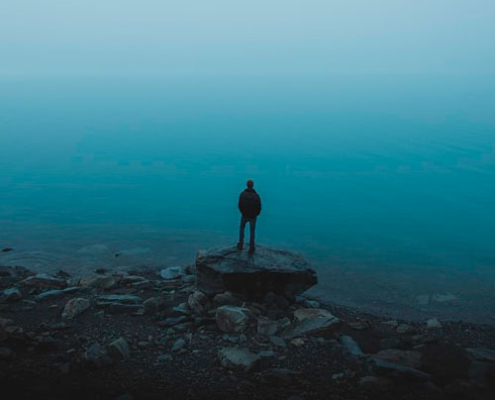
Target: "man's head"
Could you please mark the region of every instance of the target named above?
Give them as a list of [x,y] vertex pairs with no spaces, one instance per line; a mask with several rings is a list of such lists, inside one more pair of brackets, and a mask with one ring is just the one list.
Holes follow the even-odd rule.
[[247,183],[247,187],[249,188],[253,188],[254,184],[254,181],[252,179],[248,179],[246,185]]

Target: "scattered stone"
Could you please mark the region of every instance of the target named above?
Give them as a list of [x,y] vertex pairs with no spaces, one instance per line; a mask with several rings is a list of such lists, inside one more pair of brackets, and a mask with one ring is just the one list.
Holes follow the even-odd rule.
[[116,302],[128,304],[141,304],[142,300],[139,296],[131,295],[125,295],[114,294],[110,295],[101,295],[97,297],[97,300],[103,302]]
[[189,295],[188,300],[188,304],[190,308],[195,314],[200,315],[204,314],[211,308],[211,304],[207,296],[203,292],[199,291],[195,291]]
[[250,255],[246,252],[239,252],[236,247],[218,248],[199,251],[196,258],[196,272],[198,280],[197,284],[200,289],[211,294],[231,291],[248,298],[263,298],[269,290],[292,299],[317,283],[316,272],[310,268],[308,262],[300,255],[290,251],[258,246],[255,256]]
[[478,361],[484,362],[495,363],[495,350],[488,349],[484,348],[467,348],[466,351],[471,358]]
[[173,280],[185,275],[185,272],[182,266],[173,266],[171,267],[165,268],[160,271],[160,274],[163,279],[168,280]]
[[185,316],[181,316],[177,317],[173,317],[167,318],[161,322],[160,321],[160,326],[165,327],[171,327],[185,322],[189,320],[189,318]]
[[181,338],[179,338],[172,346],[171,350],[172,352],[176,352],[184,348],[186,344],[185,340]]
[[125,276],[121,279],[120,283],[125,285],[130,284],[141,282],[147,280],[143,277],[138,275],[128,275],[126,276]]
[[356,321],[348,322],[348,324],[352,329],[357,330],[365,330],[370,328],[370,325],[368,321],[363,320],[360,320]]
[[80,278],[79,283],[82,287],[95,288],[95,289],[106,290],[110,289],[116,286],[117,282],[115,278],[111,276],[107,275],[95,274],[91,274]]
[[396,332],[399,334],[411,334],[416,332],[416,329],[413,327],[407,324],[401,324],[397,327]]
[[331,314],[329,311],[322,309],[314,309],[302,308],[294,311],[295,323],[283,331],[281,336],[285,338],[289,338],[306,335],[314,335],[326,337],[333,336],[341,330],[342,326],[340,319]]
[[87,362],[97,367],[102,367],[107,366],[112,364],[112,359],[108,355],[105,349],[97,342],[89,346],[83,355],[83,359]]
[[426,381],[431,380],[431,375],[417,369],[388,362],[372,357],[371,360],[373,364],[374,370],[379,374],[385,374],[400,377],[410,378],[422,381]]
[[252,353],[248,350],[244,348],[228,347],[230,348],[224,348],[219,351],[218,355],[222,366],[226,368],[239,369],[248,371],[255,367],[258,362],[259,362],[260,358],[258,355]]
[[62,313],[62,318],[67,319],[72,319],[86,310],[90,307],[90,303],[88,299],[82,298],[76,298],[69,300],[66,304]]
[[318,308],[320,307],[320,303],[316,301],[307,299],[306,298],[303,302],[303,305],[308,308]]
[[362,351],[359,345],[354,340],[354,339],[349,336],[340,336],[340,342],[344,347],[347,351],[350,354],[358,358],[365,357],[365,355]]
[[239,332],[243,331],[246,327],[249,318],[247,314],[249,311],[248,309],[234,306],[227,306],[222,306],[217,309],[215,317],[218,326],[221,331],[229,333],[234,332]]
[[213,299],[213,304],[217,307],[219,307],[225,305],[238,305],[239,302],[237,298],[233,296],[234,295],[230,292],[226,292],[224,293],[220,293],[215,295]]
[[45,289],[51,289],[56,287],[59,288],[65,288],[67,285],[65,280],[51,276],[45,273],[40,273],[29,277],[25,279],[21,282],[24,286],[29,287],[33,287]]
[[271,343],[277,347],[286,347],[286,343],[285,340],[277,336],[270,336],[269,339]]
[[165,307],[165,301],[163,297],[161,296],[156,296],[158,297],[153,297],[149,298],[143,302],[144,309],[146,314],[153,314],[161,310]]
[[258,356],[262,358],[272,358],[276,356],[276,353],[274,351],[270,350],[263,350],[258,353]]
[[167,363],[173,360],[173,359],[172,355],[168,354],[162,354],[157,357],[157,361],[158,363],[163,364]]
[[0,302],[12,302],[16,301],[21,300],[23,296],[18,288],[12,288],[4,290],[0,294]]
[[387,325],[393,328],[397,328],[399,324],[398,323],[396,320],[390,320],[388,321],[383,321],[382,324]]
[[125,394],[123,394],[118,396],[113,399],[115,400],[133,400],[134,398],[131,394],[127,393]]
[[434,318],[427,320],[426,325],[427,329],[441,329],[442,327],[441,323],[435,318]]
[[122,337],[121,337],[109,344],[109,350],[113,357],[117,359],[129,359],[130,357],[130,348],[126,340]]
[[188,315],[191,313],[191,310],[186,302],[182,302],[177,306],[173,307],[173,310],[174,312]]
[[300,347],[304,345],[305,344],[305,340],[302,338],[294,338],[296,339],[292,339],[290,343],[295,346],[298,347]]
[[13,250],[13,248],[6,247],[8,248],[4,248],[0,251],[4,253],[5,253],[9,252]]
[[76,292],[80,290],[80,288],[78,287],[68,287],[70,288],[62,289],[56,289],[48,290],[44,291],[36,296],[35,298],[37,301],[41,301],[57,299],[62,297],[67,294],[71,294]]
[[276,321],[271,320],[265,317],[259,316],[257,322],[257,332],[262,335],[268,336],[276,334],[279,328],[279,323]]

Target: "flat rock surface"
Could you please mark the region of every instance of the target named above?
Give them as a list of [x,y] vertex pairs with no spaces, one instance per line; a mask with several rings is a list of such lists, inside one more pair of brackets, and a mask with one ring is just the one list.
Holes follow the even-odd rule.
[[254,254],[250,254],[245,250],[239,251],[234,247],[215,248],[199,251],[196,258],[196,272],[198,280],[198,287],[208,293],[219,293],[229,290],[249,298],[263,297],[266,293],[271,292],[292,297],[305,291],[317,283],[316,273],[301,255],[292,251],[259,246]]

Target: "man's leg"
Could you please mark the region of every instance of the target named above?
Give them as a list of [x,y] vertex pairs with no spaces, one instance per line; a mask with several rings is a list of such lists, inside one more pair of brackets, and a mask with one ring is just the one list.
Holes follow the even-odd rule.
[[239,241],[237,245],[238,250],[242,250],[244,241],[244,236],[245,226],[247,221],[248,220],[243,217],[241,217],[240,228],[239,237]]
[[255,247],[255,237],[256,221],[256,217],[251,219],[250,220],[250,250],[253,251],[254,251]]

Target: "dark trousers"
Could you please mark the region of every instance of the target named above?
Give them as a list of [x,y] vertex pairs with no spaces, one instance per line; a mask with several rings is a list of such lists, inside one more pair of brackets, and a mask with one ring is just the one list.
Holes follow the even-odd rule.
[[250,247],[254,248],[255,246],[255,239],[256,217],[250,218],[249,218],[242,216],[240,226],[239,243],[244,243],[244,234],[246,223],[248,223],[249,221],[250,227]]

